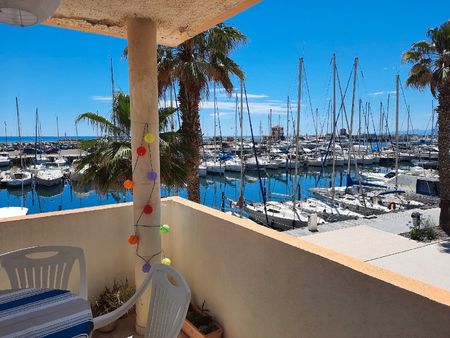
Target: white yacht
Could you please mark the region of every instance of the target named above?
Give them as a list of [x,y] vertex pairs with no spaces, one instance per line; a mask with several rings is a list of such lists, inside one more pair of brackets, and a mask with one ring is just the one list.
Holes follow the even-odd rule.
[[6,218],[23,216],[27,214],[28,212],[28,208],[22,207],[1,207],[0,210],[0,219]]
[[78,171],[76,171],[76,168],[79,162],[79,160],[74,160],[69,170],[69,177],[71,181],[78,182],[80,179],[84,174],[89,167],[89,165],[86,165]]
[[[267,217],[264,209],[264,205],[262,202],[245,204],[244,210],[249,214],[249,218],[270,227],[282,230],[289,230],[294,228],[303,227],[308,225],[309,215],[303,211],[292,207],[292,202],[285,202],[287,203],[270,201],[266,203]],[[317,224],[322,224],[326,222],[322,219],[318,217]]]
[[207,174],[207,169],[206,165],[202,164],[200,164],[198,169],[199,177],[205,177]]
[[0,167],[5,167],[10,165],[11,163],[11,161],[10,161],[8,156],[3,154],[0,154]]
[[338,205],[331,205],[317,199],[313,198],[309,198],[306,200],[297,202],[296,207],[310,214],[314,213],[316,214],[327,222],[334,222],[361,218],[365,216],[345,208]]
[[242,167],[241,160],[239,159],[232,159],[225,161],[224,166],[225,164],[225,169],[226,171],[239,172],[241,171],[241,165]]
[[36,184],[48,187],[57,185],[61,183],[63,179],[64,175],[62,171],[60,169],[56,169],[46,168],[46,169],[39,171],[35,176]]
[[15,188],[23,186],[31,185],[32,181],[32,176],[31,172],[19,169],[20,170],[13,170],[7,171],[2,173],[1,180],[0,180],[2,184],[4,184],[8,187]]
[[[331,188],[312,188],[309,190],[326,202],[336,204],[341,206],[341,208],[345,208],[365,216],[377,215],[387,213],[391,211],[390,209],[382,204],[380,199],[376,198],[376,196],[363,196],[356,186],[351,187],[336,187],[335,192],[333,197]],[[352,191],[356,189],[357,191]]]
[[207,173],[223,175],[225,171],[225,165],[221,165],[223,164],[219,161],[209,161],[205,163],[206,167]]

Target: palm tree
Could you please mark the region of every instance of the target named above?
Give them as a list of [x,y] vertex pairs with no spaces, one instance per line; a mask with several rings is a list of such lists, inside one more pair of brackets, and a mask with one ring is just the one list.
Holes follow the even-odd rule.
[[439,102],[437,109],[439,132],[438,136],[439,154],[438,162],[439,166],[440,186],[440,225],[447,234],[450,234],[450,158],[449,154],[450,148],[450,20],[438,27],[429,30],[428,35],[429,41],[421,41],[414,43],[408,51],[403,54],[403,60],[413,64],[407,81],[407,85],[421,89],[429,86],[432,94]]
[[[130,97],[122,92],[115,95],[111,121],[104,117],[94,113],[89,112],[81,114],[77,117],[76,122],[85,121],[98,128],[105,135],[96,139],[82,142],[83,149],[93,148],[93,151],[81,159],[76,168],[76,172],[87,168],[81,178],[80,184],[91,183],[101,193],[105,193],[109,190],[122,189],[123,181],[132,177],[130,130]],[[191,155],[191,151],[184,146],[183,140],[179,132],[160,132],[160,166],[165,169],[161,171],[161,182],[169,187],[180,187],[185,185],[187,181],[187,174],[185,163]],[[166,129],[169,117],[177,110],[170,108],[160,108],[159,112],[160,130]]]
[[209,91],[209,84],[214,83],[222,86],[230,96],[233,90],[232,74],[243,80],[244,75],[239,65],[230,58],[231,52],[240,44],[246,42],[246,37],[234,27],[219,24],[174,48],[158,47],[158,77],[160,93],[177,82],[179,90],[178,98],[182,121],[181,128],[185,146],[194,151],[194,156],[190,157],[186,164],[188,171],[188,199],[200,202],[200,182],[198,174],[198,169],[200,162],[200,148],[202,144],[202,138],[199,113],[199,107],[202,96],[207,96]]

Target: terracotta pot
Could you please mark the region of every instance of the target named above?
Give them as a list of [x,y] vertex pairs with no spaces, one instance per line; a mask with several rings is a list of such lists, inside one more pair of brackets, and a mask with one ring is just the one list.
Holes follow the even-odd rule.
[[206,335],[202,334],[190,321],[186,320],[185,320],[183,324],[182,331],[184,334],[190,338],[222,338],[223,332],[223,328],[216,323],[217,329],[210,333]]
[[[213,331],[206,335],[205,335],[198,330],[189,320],[185,319],[184,324],[183,322],[182,332],[187,336],[190,338],[222,338],[223,334],[223,329],[218,323],[214,321],[214,325],[215,325],[217,329]],[[194,310],[194,311],[201,312],[199,308],[193,304],[191,304],[191,305]]]
[[105,333],[109,333],[116,329],[117,325],[117,320],[116,320],[103,327],[98,329],[99,332]]

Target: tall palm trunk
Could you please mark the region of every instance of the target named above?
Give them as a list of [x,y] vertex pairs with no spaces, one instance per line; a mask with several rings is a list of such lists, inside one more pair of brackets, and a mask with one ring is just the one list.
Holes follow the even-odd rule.
[[179,96],[178,95],[182,120],[181,130],[186,147],[187,146],[193,151],[193,155],[186,165],[187,169],[188,187],[187,186],[189,200],[199,203],[200,201],[200,181],[198,172],[198,168],[200,163],[200,149],[202,141],[199,114],[199,109],[201,88],[195,85],[194,81],[187,83],[180,81]]
[[450,80],[448,80],[439,86],[439,97],[438,95],[439,105],[437,109],[438,115],[438,119],[439,133],[438,137],[439,151],[439,156],[438,160],[439,166],[440,208],[441,208],[439,224],[447,234],[450,234],[450,158],[449,154],[450,148]]

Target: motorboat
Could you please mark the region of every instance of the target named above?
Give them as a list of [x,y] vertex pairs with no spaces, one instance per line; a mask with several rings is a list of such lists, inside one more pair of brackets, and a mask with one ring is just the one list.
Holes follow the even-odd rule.
[[62,183],[62,182],[64,175],[62,171],[58,169],[54,169],[46,168],[46,169],[39,171],[35,176],[36,184],[41,186],[45,186],[48,187],[57,185]]
[[14,170],[7,171],[2,173],[1,182],[3,184],[7,186],[12,188],[24,186],[31,185],[32,181],[32,176],[31,172],[23,170],[19,169],[21,170]]

